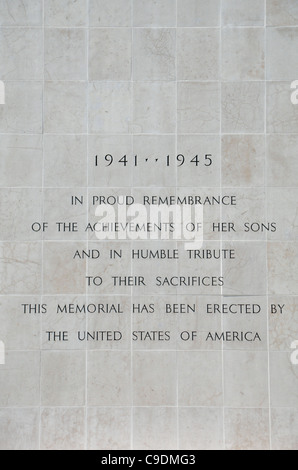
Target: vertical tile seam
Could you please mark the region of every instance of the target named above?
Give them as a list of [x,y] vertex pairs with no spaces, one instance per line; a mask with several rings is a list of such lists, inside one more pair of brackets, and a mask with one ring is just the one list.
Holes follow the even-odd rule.
[[[44,203],[45,169],[44,141],[44,137],[45,131],[44,127],[45,125],[45,82],[45,0],[42,0],[42,42],[43,40],[42,49],[42,64],[43,68],[42,75],[42,133],[42,178],[41,185],[42,195],[41,193],[42,201],[42,220],[44,220]],[[42,414],[42,342],[43,320],[41,314],[40,319],[40,349],[39,354],[40,358],[39,383],[39,419],[38,442],[38,449],[41,450],[42,422],[41,416]],[[41,301],[42,303],[44,292],[44,236],[42,233],[41,248]]]
[[[134,381],[134,372],[133,368],[134,360],[134,353],[133,346],[132,335],[134,320],[132,305],[133,303],[133,287],[131,287],[130,292],[130,305],[131,309],[130,314],[130,404],[131,402],[130,419],[131,424],[130,433],[130,442],[131,450],[134,450]],[[131,121],[129,130],[131,137],[132,151],[134,155],[134,134],[135,130],[134,125],[134,40],[135,36],[134,23],[134,0],[131,0],[130,5],[131,10],[130,13],[131,41]],[[132,170],[130,189],[130,193],[132,194],[134,188],[134,184],[135,180],[134,171]],[[132,277],[134,273],[133,261],[130,255],[130,271]],[[132,245],[131,240],[129,244],[131,252]]]
[[[86,106],[86,110],[85,114],[86,118],[86,187],[86,220],[88,226],[89,214],[89,43],[90,27],[89,0],[86,0],[86,16],[87,28],[85,40],[86,42],[86,57],[87,77],[85,93]],[[85,346],[85,396],[84,419],[85,423],[84,430],[85,434],[84,439],[84,447],[86,451],[88,448],[88,344],[86,341]],[[88,305],[88,289],[86,279],[85,282],[85,291],[86,301]],[[89,261],[87,257],[85,269],[86,271],[86,276],[88,276]],[[87,312],[85,320],[86,332],[88,329],[88,314]],[[86,244],[88,253],[89,247],[89,236],[87,232]]]
[[[264,103],[264,126],[265,148],[265,166],[264,171],[265,197],[266,211],[265,209],[266,223],[268,220],[268,183],[267,170],[268,166],[267,159],[267,90],[267,23],[267,0],[264,0],[264,62],[265,60],[264,69],[265,90],[264,92],[265,96]],[[270,334],[269,299],[269,270],[268,247],[268,233],[266,233],[266,272],[267,270],[266,288],[267,310],[266,309],[267,332],[267,343],[268,365],[268,409],[269,443],[269,447],[272,451],[272,420],[271,397],[271,381],[270,358]]]
[[[178,42],[178,0],[176,0],[175,4],[176,10],[176,14],[175,19],[176,23],[175,38],[175,68],[176,78],[175,95],[176,117],[176,121],[175,150],[175,154],[178,155]],[[180,450],[180,418],[179,395],[179,355],[177,339],[176,340],[176,424],[177,422],[176,437],[177,449]],[[175,170],[175,174],[176,190],[175,188],[176,196],[177,201],[178,189],[178,170],[176,165]],[[180,317],[176,316],[176,324],[177,336],[178,330],[179,318]],[[177,268],[179,268],[177,260],[175,264]],[[178,247],[178,243],[176,240],[176,250]],[[178,299],[178,296],[175,298]]]
[[[220,169],[220,194],[222,199],[223,194],[222,181],[222,167],[223,163],[222,152],[222,94],[223,96],[222,89],[222,32],[223,24],[222,20],[223,12],[223,0],[220,0],[220,26],[219,30],[220,34],[219,59],[219,94],[220,116]],[[225,395],[224,356],[224,343],[222,343],[222,352],[221,350],[222,358],[222,408],[222,437],[223,441],[222,446],[225,451],[226,447],[226,442],[225,419]],[[223,276],[223,260],[221,257],[220,266],[220,275]],[[222,232],[220,235],[220,249],[223,250],[223,243]],[[220,223],[222,223],[223,209],[220,204]],[[221,328],[224,332],[224,318],[221,314]],[[221,298],[224,294],[224,288],[225,287],[221,286]]]

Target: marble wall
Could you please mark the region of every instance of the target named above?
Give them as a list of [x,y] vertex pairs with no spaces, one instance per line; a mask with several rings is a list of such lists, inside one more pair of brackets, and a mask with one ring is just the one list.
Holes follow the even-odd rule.
[[[5,85],[5,104],[0,105],[0,336],[5,348],[5,364],[0,364],[0,449],[161,449],[296,450],[298,446],[298,367],[293,360],[292,343],[298,339],[297,294],[298,250],[297,237],[298,105],[293,103],[291,83],[298,79],[298,0],[0,0],[0,79]],[[131,249],[164,249],[165,242],[99,241],[94,233],[81,229],[95,219],[94,195],[134,196],[139,202],[145,196],[235,196],[236,205],[205,205],[204,210],[204,250],[235,250],[235,259],[189,260],[182,241],[167,241],[165,249],[179,249],[180,259],[164,261],[131,259]],[[202,276],[223,276],[224,286],[156,286],[155,276]],[[123,314],[82,312],[57,313],[57,305],[120,304]],[[78,342],[77,331],[122,331],[123,341]],[[205,341],[209,332],[257,332],[261,341]],[[132,341],[132,331],[171,331],[170,341]],[[146,286],[113,285],[113,276],[145,276]],[[195,312],[165,314],[165,304],[196,305]],[[213,155],[211,167],[197,167],[189,162],[197,153]],[[238,305],[237,313],[208,313],[207,305]],[[104,165],[103,157],[110,153],[117,161],[125,154],[130,157],[129,165]],[[100,260],[74,258],[75,251],[101,250]],[[58,232],[56,222],[65,223],[78,222],[81,231]],[[274,224],[275,229],[245,231],[245,224]],[[213,222],[235,224],[236,231],[214,231]],[[68,331],[69,341],[48,341],[52,332]],[[133,305],[155,305],[154,313],[142,314],[133,311]],[[88,285],[85,276],[104,276],[103,286]],[[258,314],[240,313],[239,305],[260,306]],[[198,332],[196,341],[182,341],[181,331]],[[109,251],[123,249],[123,259],[110,259]],[[46,231],[32,231],[32,223],[48,223]],[[179,168],[175,156],[183,153],[189,161]],[[161,157],[171,154],[175,161],[168,168]],[[70,204],[73,196],[84,199],[84,204]],[[131,163],[137,153],[141,162],[137,168]],[[100,167],[94,166],[94,155],[102,158]]]

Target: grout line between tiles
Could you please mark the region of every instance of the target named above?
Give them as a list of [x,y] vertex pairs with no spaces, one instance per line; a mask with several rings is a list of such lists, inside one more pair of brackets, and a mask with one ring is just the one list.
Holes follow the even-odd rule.
[[[269,299],[269,272],[268,239],[268,235],[266,232],[266,239],[267,243],[266,250],[266,274],[267,280],[266,284],[267,294],[267,342],[268,364],[267,363],[268,370],[268,374],[267,378],[268,382],[268,394],[269,416],[268,427],[269,425],[269,438],[270,450],[272,450],[272,421],[271,398],[271,382],[270,359],[270,342]],[[265,30],[264,41],[265,67],[265,113],[264,111],[265,119],[265,146],[266,150],[265,155],[265,183],[266,205],[266,221],[268,221],[268,178],[268,164],[267,160],[268,156],[267,137],[267,63],[268,65],[267,58],[267,0],[264,0],[264,26]]]
[[[220,193],[221,199],[223,195],[222,180],[223,175],[222,174],[223,157],[222,152],[222,128],[223,130],[222,121],[223,118],[222,113],[222,98],[223,94],[222,89],[222,77],[223,73],[222,56],[223,52],[222,45],[222,32],[223,4],[223,0],[220,0],[220,35],[219,58],[219,63],[220,71],[219,69],[220,85],[219,95],[220,107]],[[225,358],[224,353],[225,351],[222,343],[222,362],[221,366],[222,378],[222,402],[223,406],[222,411],[222,427],[223,449],[226,450],[226,440],[225,417],[225,377],[224,373],[225,369],[224,364],[224,360]],[[223,260],[221,257],[220,264],[220,276],[223,276]],[[220,223],[224,222],[223,221],[223,209],[221,204],[220,207]],[[224,331],[224,316],[221,316],[221,330]],[[221,233],[220,240],[220,249],[223,250],[223,238]],[[221,287],[221,298],[224,292],[223,287]]]
[[[89,133],[89,136],[101,138],[111,136],[116,138],[121,136],[128,137],[150,137],[154,136],[163,137],[168,136],[175,137],[176,133],[164,133],[160,134],[152,133],[131,133],[125,134],[99,133],[95,134]],[[42,137],[43,135],[48,137],[55,136],[86,136],[86,133],[78,133],[76,134],[64,132],[65,133],[22,133],[24,134],[16,133],[6,133],[0,132],[0,135],[3,136],[12,137],[17,136],[27,138],[25,137],[31,136]],[[247,132],[235,133],[236,132],[224,133],[222,132],[221,136],[264,136],[264,132],[262,133],[251,133]],[[178,136],[189,136],[198,137],[211,136],[218,137],[219,133],[182,133]],[[298,135],[298,133],[288,132],[290,133],[268,133],[268,136],[290,136],[294,137]]]
[[[175,40],[175,77],[176,81],[175,94],[176,118],[176,128],[175,147],[176,155],[178,155],[178,43],[177,45],[178,37],[177,33],[178,31],[178,0],[176,0],[175,3],[176,13],[175,17],[176,21]],[[178,348],[176,348],[176,429],[177,449],[180,450],[180,401],[179,378],[179,361]],[[178,194],[178,171],[176,166],[175,171],[176,194],[176,198]],[[178,270],[177,262],[174,263]],[[176,250],[178,247],[176,242],[176,244]],[[177,318],[177,324],[178,322],[178,316]],[[174,298],[177,299],[177,297]]]
[[[91,405],[87,408],[94,409],[129,409],[132,407],[129,405]],[[41,409],[73,409],[84,408],[84,405],[66,405],[44,405]],[[181,405],[181,408],[190,409],[216,409],[220,410],[222,408],[220,406],[212,405],[204,406],[206,405]],[[237,406],[233,407],[229,405],[226,410],[268,410],[268,407],[260,406],[253,406],[241,407]],[[135,409],[172,409],[176,410],[176,406],[161,405],[159,406],[148,406],[144,405],[142,406],[135,406]],[[27,409],[29,410],[38,409],[38,407],[33,405],[32,406],[28,405],[29,406],[8,406],[6,407],[0,406],[0,410],[15,409]],[[281,410],[297,410],[298,412],[298,407],[284,406],[274,406],[274,409]]]
[[[78,30],[84,30],[88,29],[92,30],[101,29],[108,30],[112,29],[115,30],[119,30],[126,29],[131,27],[130,25],[122,26],[87,26],[71,26],[31,25],[0,25],[0,30],[11,29],[17,29],[28,30],[26,29],[42,30],[44,26],[45,30],[57,30],[67,30],[71,29]],[[188,26],[178,25],[177,28],[180,29],[203,30],[209,29],[218,30],[222,27],[223,30],[236,29],[262,29],[262,24],[258,25],[239,25],[197,26]],[[139,26],[131,25],[135,29],[176,29],[176,26]],[[297,29],[298,27],[297,25],[268,25],[267,28],[271,30],[280,29]]]
[[[135,118],[134,95],[135,91],[134,82],[134,53],[135,31],[133,24],[134,22],[134,0],[130,0],[131,8],[132,43],[131,46],[132,50],[131,73],[131,81],[132,95],[131,110],[132,120],[131,124],[133,132],[132,133],[132,139],[131,143],[133,156],[134,154],[134,137],[135,127],[134,122]],[[130,417],[131,419],[130,442],[130,446],[131,450],[134,450],[134,418],[135,414],[134,407],[134,350],[132,338],[132,334],[131,333],[130,344],[131,367],[130,371],[131,403]],[[132,312],[130,314],[130,328],[132,333],[133,329],[133,325],[134,319]],[[131,259],[130,262],[130,270],[132,277],[134,274],[134,269],[133,264]],[[134,188],[135,180],[135,175],[133,171],[131,177],[132,184],[132,188]],[[133,286],[130,290],[130,297],[131,305],[133,302]],[[129,243],[130,249],[132,249],[132,242]]]
[[[3,190],[43,190],[41,189],[48,190],[76,190],[79,188],[71,186],[66,187],[58,186],[60,187],[40,186],[11,186],[7,187],[1,186],[0,191]],[[247,190],[264,190],[263,186],[240,186],[238,187],[226,187],[223,189],[232,191]],[[100,189],[104,191],[110,189],[125,189],[126,191],[130,191],[131,187],[118,187],[114,186],[111,188],[107,187],[93,186],[85,187],[81,186],[79,189],[85,190],[89,189],[92,190],[96,190]],[[266,187],[269,189],[281,189],[288,190],[286,189],[298,190],[298,186],[270,186],[270,185]],[[207,186],[199,186],[198,191],[219,189],[218,186],[213,187]],[[153,187],[135,186],[134,189],[155,190],[160,188],[158,187]],[[179,189],[185,189],[192,190],[193,186],[189,187],[179,185]],[[163,186],[163,188],[168,189],[172,189],[173,185],[169,186]]]
[[[43,26],[42,30],[43,34],[42,42],[43,40],[42,51],[43,49],[42,58],[43,73],[42,92],[42,185],[41,189],[42,193],[42,221],[45,217],[44,196],[45,170],[44,141],[44,134],[45,112],[44,86],[45,82],[45,36],[44,32],[45,10],[45,0],[42,0],[42,8]],[[39,389],[39,428],[38,445],[38,449],[41,450],[42,428],[42,417],[41,413],[42,399],[42,369],[43,365],[42,358],[43,341],[42,339],[43,323],[43,319],[41,315],[40,320],[40,366]],[[41,244],[41,301],[43,296],[44,288],[44,237],[42,237]]]
[[[88,189],[89,183],[89,118],[89,50],[90,30],[89,26],[90,18],[89,12],[90,4],[89,0],[85,0],[86,2],[88,27],[87,28],[86,52],[87,80],[86,85],[87,89],[86,96],[87,103],[86,110],[86,174],[86,183]],[[88,348],[86,343],[85,348],[85,411],[85,438],[84,447],[86,451],[88,448]],[[88,225],[89,220],[89,191],[87,191],[86,225]],[[85,292],[87,305],[89,301],[87,281],[85,279]],[[87,257],[86,264],[86,276],[90,275],[89,274],[89,260]],[[89,317],[86,313],[85,323],[86,331],[88,331],[88,323]],[[89,249],[89,238],[87,238],[87,253]]]
[[[258,83],[263,84],[264,82],[271,83],[287,83],[293,79],[293,75],[291,77],[275,79],[268,79],[264,80],[260,79],[234,80],[229,79],[215,80],[207,80],[197,79],[185,80],[177,79],[179,80],[170,79],[146,80],[135,80],[136,83],[144,83],[148,84],[157,83],[168,83],[172,84],[177,82],[180,83],[188,83],[192,84],[209,83],[244,84]],[[3,81],[8,84],[21,83],[36,83],[40,84],[44,83],[55,84],[81,83],[86,83],[86,78],[84,79],[68,80],[62,79],[51,80],[47,79],[43,80],[42,78],[38,79],[7,79],[2,77]],[[90,80],[90,83],[99,84],[113,84],[122,83],[126,84],[131,83],[131,80],[103,80],[97,79],[99,80]],[[25,132],[19,135],[39,135],[38,133],[32,134]],[[73,135],[86,135],[86,133],[77,133]],[[55,135],[55,132],[50,132],[49,135]],[[248,132],[242,132],[242,134],[249,134]],[[277,132],[278,136],[279,135],[284,133]],[[93,135],[101,135],[99,132]],[[103,133],[103,135],[109,135],[111,134]],[[12,135],[17,135],[13,131]],[[257,132],[253,132],[252,134],[258,134]],[[161,133],[160,135],[165,135],[167,134]],[[264,133],[258,133],[262,136]],[[117,135],[121,135],[121,133],[117,133]]]

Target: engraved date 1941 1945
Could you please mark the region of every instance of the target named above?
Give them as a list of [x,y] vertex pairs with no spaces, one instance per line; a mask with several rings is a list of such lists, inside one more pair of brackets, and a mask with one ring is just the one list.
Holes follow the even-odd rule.
[[182,167],[186,164],[191,164],[195,167],[203,166],[210,167],[213,163],[213,158],[212,154],[198,155],[187,157],[185,155],[181,154],[174,156],[169,155],[161,157],[148,157],[140,158],[137,154],[132,157],[125,155],[121,158],[115,158],[112,154],[108,154],[101,157],[97,155],[95,157],[95,167],[109,167],[114,164],[124,165],[124,167],[129,166],[137,167],[143,164],[147,166],[162,163],[165,167],[169,167],[175,165],[178,167]]

